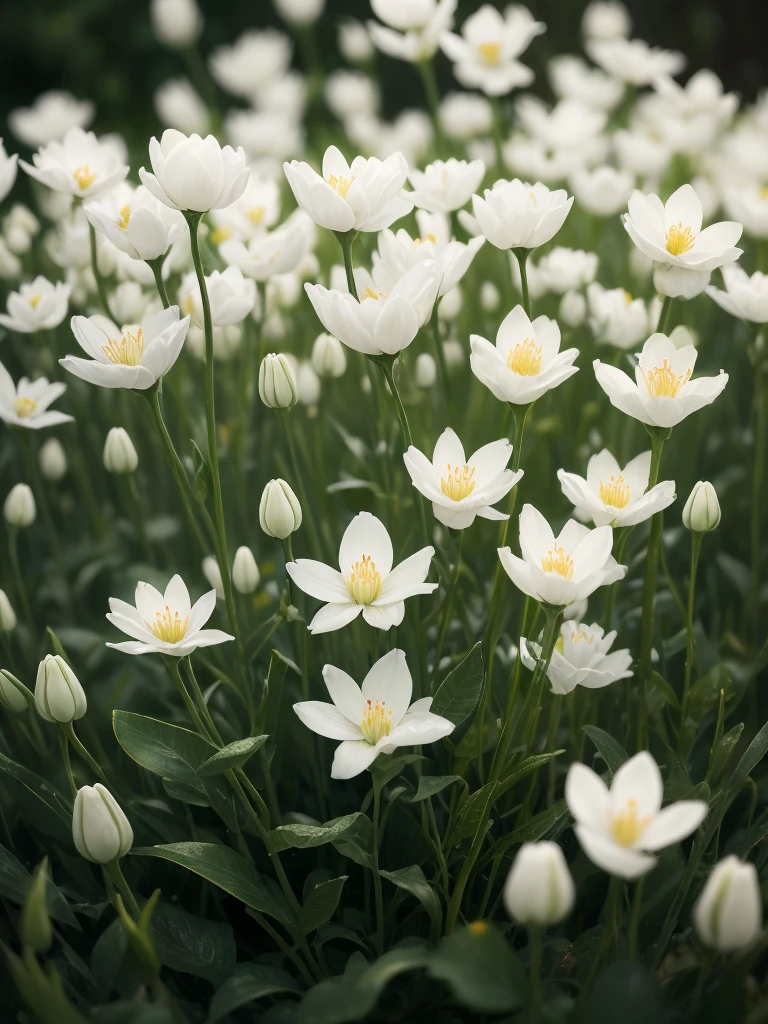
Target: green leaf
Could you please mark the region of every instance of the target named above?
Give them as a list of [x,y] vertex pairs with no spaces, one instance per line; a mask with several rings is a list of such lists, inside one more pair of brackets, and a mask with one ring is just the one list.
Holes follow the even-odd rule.
[[555,751],[539,755],[532,755],[525,759],[517,768],[514,772],[498,783],[498,790],[494,797],[494,801],[498,800],[501,796],[512,788],[520,781],[539,768],[545,765],[566,751],[562,749]]
[[466,839],[474,837],[482,822],[484,816],[487,819],[492,799],[499,786],[499,782],[490,782],[469,795],[459,809],[454,827],[447,842],[448,847],[455,846]]
[[397,755],[379,754],[370,768],[373,783],[377,791],[381,792],[385,785],[400,774],[403,769],[408,765],[424,759],[423,755],[415,754],[401,754]]
[[344,884],[349,876],[343,875],[318,884],[308,894],[301,909],[298,922],[298,934],[304,936],[316,930],[331,919],[336,910]]
[[[71,840],[72,805],[47,781],[35,773],[13,761],[0,752],[0,769],[13,780],[13,784],[7,787],[9,795],[23,816],[46,833],[63,840]],[[18,795],[15,790],[18,784]]]
[[107,1001],[111,994],[128,948],[128,935],[121,920],[117,916],[101,934],[94,944],[91,955],[90,966],[100,996],[103,1001]]
[[339,853],[364,867],[373,867],[373,827],[369,818],[360,811],[330,821],[322,825],[315,825],[299,823],[279,826],[271,832],[270,836],[278,852],[289,848],[306,849],[332,843]]
[[[14,903],[20,905],[25,902],[32,879],[30,873],[10,851],[0,845],[0,895]],[[46,876],[46,905],[49,915],[55,920],[79,929],[79,924],[66,899],[49,876]]]
[[478,642],[459,665],[449,673],[436,692],[431,705],[432,712],[451,721],[455,726],[459,726],[472,714],[480,699],[483,690],[484,670],[481,650],[482,644]]
[[240,767],[255,753],[261,748],[268,738],[268,735],[259,735],[240,740],[234,741],[218,751],[201,764],[198,770],[200,775],[205,776],[221,773]]
[[292,927],[291,913],[278,894],[267,888],[251,863],[244,857],[228,847],[211,843],[182,842],[132,849],[131,855],[161,858],[181,866],[199,875],[230,894],[247,906]]
[[738,793],[745,783],[750,774],[768,752],[768,723],[766,723],[757,734],[742,756],[728,782],[726,789],[727,796]]
[[442,922],[442,910],[439,897],[427,881],[422,869],[419,865],[412,865],[393,871],[380,871],[381,876],[387,879],[396,886],[406,891],[417,899],[427,912],[438,935]]
[[724,771],[739,741],[744,728],[744,723],[739,723],[721,737],[713,752],[708,774],[712,782],[716,782]]
[[562,831],[561,827],[570,819],[569,811],[564,800],[560,801],[529,819],[526,824],[508,834],[494,844],[488,852],[481,859],[478,865],[478,870],[495,857],[506,852],[512,846],[526,842],[535,842],[552,833],[556,830]]
[[523,968],[507,942],[496,928],[484,920],[456,931],[442,940],[438,949],[429,960],[428,974],[446,983],[459,1003],[469,1009],[481,1013],[497,1013],[514,1011],[520,1007],[527,988]]
[[677,710],[681,710],[681,705],[674,691],[670,685],[657,671],[653,671],[650,678],[652,683],[659,692],[666,703]]
[[180,782],[199,786],[198,768],[216,752],[216,748],[209,742],[190,730],[152,718],[116,709],[113,713],[113,729],[119,744],[128,755],[141,766],[154,774]]
[[189,913],[181,907],[160,902],[156,906],[151,917],[150,934],[155,951],[161,963],[172,970],[204,978],[219,986],[234,970],[236,959],[236,949],[232,926],[226,923],[202,919]]
[[581,1019],[587,1024],[665,1024],[670,1018],[664,1004],[664,997],[657,978],[643,964],[626,962],[614,962],[598,976],[586,1001]]
[[209,487],[210,471],[206,459],[194,439],[189,439],[192,446],[193,475],[192,488],[193,494],[196,500],[200,505],[204,505],[207,495]]
[[725,665],[719,663],[692,685],[689,697],[689,706],[691,715],[697,719],[701,718],[705,713],[718,705],[720,700],[720,693],[723,689],[726,702],[731,698],[733,691],[733,683],[730,675]]
[[592,741],[608,767],[609,773],[611,779],[619,767],[630,757],[620,744],[610,735],[596,726],[590,725],[584,725],[583,730]]
[[432,797],[454,783],[461,783],[466,789],[467,783],[461,776],[455,775],[448,776],[422,776],[419,780],[419,784],[416,794],[410,798],[410,802],[415,803]]
[[298,993],[298,985],[286,972],[270,966],[258,964],[240,964],[236,970],[235,974],[226,981],[216,993],[210,1003],[209,1012],[205,1024],[216,1024],[229,1014],[259,998],[279,993]]

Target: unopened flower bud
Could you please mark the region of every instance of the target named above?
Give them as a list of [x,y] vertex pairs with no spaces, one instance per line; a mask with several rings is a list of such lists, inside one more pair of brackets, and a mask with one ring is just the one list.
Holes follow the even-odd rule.
[[240,593],[245,595],[253,593],[258,586],[260,579],[260,573],[254,556],[250,548],[246,546],[242,546],[237,549],[234,557],[232,573],[232,580],[235,587]]
[[314,369],[321,378],[340,378],[346,370],[346,356],[341,342],[332,335],[322,332],[316,339],[313,345],[311,359]]
[[301,526],[302,518],[302,512],[300,504],[291,487],[283,479],[275,479],[270,481],[266,486],[261,497],[259,509],[259,519],[262,530],[269,536],[282,540],[288,537]]
[[48,438],[40,448],[39,459],[41,470],[45,478],[54,482],[61,480],[67,472],[67,461],[65,452],[63,447],[57,438]]
[[127,854],[133,843],[133,831],[125,814],[110,792],[100,782],[92,786],[85,786],[78,790],[74,805],[72,829],[75,847],[83,857],[95,863],[106,864]]
[[581,292],[573,291],[566,291],[562,297],[559,310],[559,318],[567,325],[573,328],[580,326],[585,320],[587,309],[587,305],[585,297]]
[[44,954],[50,949],[53,939],[53,929],[47,907],[48,866],[46,857],[38,867],[28,889],[19,920],[19,933],[23,947],[29,947],[36,955]]
[[126,475],[135,472],[138,465],[138,455],[130,437],[123,427],[115,427],[110,429],[105,442],[103,453],[103,465],[108,472],[120,475]]
[[461,310],[463,303],[463,296],[460,288],[457,284],[443,296],[437,308],[439,318],[441,322],[449,322],[455,320],[458,316]]
[[695,930],[700,940],[707,946],[719,952],[729,952],[740,949],[750,944],[762,931],[762,914],[761,895],[757,872],[754,864],[742,862],[736,855],[729,855],[719,862],[712,871],[694,907],[693,920]]
[[437,375],[437,369],[435,359],[428,353],[422,353],[416,358],[414,377],[416,386],[422,389],[430,389],[435,383]]
[[483,310],[487,312],[492,312],[496,310],[500,303],[500,294],[498,289],[494,283],[488,280],[482,283],[480,290],[480,300]]
[[699,481],[695,485],[684,507],[682,515],[683,525],[689,530],[696,533],[705,533],[716,529],[721,519],[721,512],[716,492],[713,485],[707,481]]
[[35,687],[35,705],[41,717],[50,722],[65,724],[81,718],[87,710],[87,700],[82,687],[73,671],[61,656],[49,654],[39,665]]
[[29,526],[36,520],[36,506],[34,496],[29,486],[21,482],[13,487],[6,497],[3,509],[6,521],[13,527],[22,528]]
[[17,621],[17,617],[8,597],[4,590],[0,589],[0,632],[10,632],[16,627]]
[[275,5],[281,17],[286,21],[295,25],[307,26],[315,23],[320,16],[325,5],[325,0],[274,0]]
[[575,887],[560,846],[553,842],[543,841],[534,843],[526,843],[520,848],[505,883],[503,898],[505,907],[510,917],[523,924],[546,926],[562,921],[571,911],[575,897]]
[[170,48],[188,48],[200,37],[203,25],[203,18],[200,10],[194,0],[152,0],[150,11],[153,29],[159,42]]
[[310,361],[303,361],[297,366],[296,377],[297,391],[300,403],[305,406],[311,407],[316,406],[319,400],[321,392],[321,384],[320,379]]
[[277,409],[291,409],[298,400],[298,392],[295,374],[288,357],[284,353],[274,354],[266,355],[260,366],[258,387],[261,400],[268,408]]
[[222,577],[217,559],[213,556],[206,556],[202,562],[202,571],[211,587],[216,591],[216,595],[218,599],[223,599],[225,595]]
[[346,60],[351,63],[362,63],[371,59],[374,53],[374,45],[366,26],[357,20],[349,19],[342,22],[339,27],[338,42],[340,51]]
[[0,671],[0,707],[15,713],[20,713],[27,710],[30,705],[31,693],[12,673],[5,669]]

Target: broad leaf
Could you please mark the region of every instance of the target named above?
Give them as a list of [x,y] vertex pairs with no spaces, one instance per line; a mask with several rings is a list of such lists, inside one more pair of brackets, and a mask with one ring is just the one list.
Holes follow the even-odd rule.
[[216,752],[216,748],[209,742],[190,730],[163,722],[156,719],[116,709],[113,713],[113,727],[115,735],[120,745],[130,757],[144,768],[162,777],[193,785],[199,785],[198,768]]
[[428,799],[444,790],[446,788],[458,782],[466,787],[467,783],[461,776],[455,775],[448,776],[422,776],[419,780],[419,784],[415,795],[409,799],[414,803]]
[[240,740],[234,741],[218,751],[201,764],[198,770],[200,775],[205,776],[221,773],[240,767],[246,763],[250,757],[260,749],[267,740],[268,735],[259,735]]
[[473,712],[480,699],[483,690],[484,670],[481,650],[482,644],[478,642],[459,665],[449,673],[436,692],[431,705],[431,712],[447,719],[457,726],[464,722]]
[[215,1024],[234,1011],[260,998],[279,993],[298,992],[297,984],[286,972],[266,965],[245,963],[238,966],[235,973],[218,990],[211,1001],[208,1015],[205,1024]]
[[584,725],[583,730],[592,741],[606,764],[611,778],[622,764],[630,757],[620,744],[604,730],[592,725]]
[[498,1013],[514,1011],[521,1006],[527,986],[522,966],[507,942],[494,926],[485,921],[478,921],[445,937],[430,959],[427,973],[447,984],[458,1002],[470,1010],[481,1013]]
[[439,898],[434,890],[429,884],[420,865],[412,865],[392,872],[381,871],[381,876],[387,879],[396,886],[408,892],[418,900],[427,912],[438,935],[442,921],[442,911]]
[[373,827],[370,819],[359,811],[330,821],[322,825],[303,824],[299,823],[279,826],[271,832],[271,838],[278,852],[289,848],[306,849],[332,843],[338,852],[364,867],[372,867]]
[[318,884],[308,894],[301,909],[298,921],[298,934],[304,936],[316,930],[331,919],[336,910],[344,884],[349,876],[343,875]]
[[181,907],[161,902],[156,905],[151,919],[150,930],[153,945],[161,963],[170,969],[204,978],[218,985],[233,973],[236,960],[236,949],[232,927],[227,923],[199,918],[189,913]]

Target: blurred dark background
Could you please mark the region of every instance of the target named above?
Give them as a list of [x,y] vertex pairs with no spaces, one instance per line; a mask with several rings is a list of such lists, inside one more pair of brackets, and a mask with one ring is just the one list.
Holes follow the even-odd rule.
[[[151,101],[155,88],[167,78],[185,72],[180,55],[158,46],[149,27],[148,0],[1,0],[0,5],[0,133],[10,136],[5,124],[7,111],[28,102],[45,89],[66,88],[79,97],[95,98],[98,109],[96,131],[117,130],[138,138],[158,129]],[[735,90],[751,101],[768,78],[765,26],[768,21],[765,0],[627,0],[637,35],[656,45],[682,50],[689,59],[689,72],[705,66],[715,69],[728,90]],[[537,88],[546,94],[547,87],[542,72],[545,60],[554,53],[578,51],[580,44],[579,22],[587,0],[534,0],[526,5],[547,25],[547,33],[536,41],[524,58],[537,71]],[[219,43],[232,41],[244,28],[280,23],[270,0],[199,0],[207,23],[201,46],[204,54]],[[371,15],[367,0],[328,0],[325,14],[315,31],[317,44],[327,68],[339,64],[335,30],[340,19],[350,16],[365,19]],[[401,63],[382,58],[385,115],[422,99],[415,72]],[[455,87],[447,59],[438,55],[438,74],[442,90]],[[481,0],[460,0],[457,23],[481,6]],[[506,0],[497,0],[495,6],[504,9]]]

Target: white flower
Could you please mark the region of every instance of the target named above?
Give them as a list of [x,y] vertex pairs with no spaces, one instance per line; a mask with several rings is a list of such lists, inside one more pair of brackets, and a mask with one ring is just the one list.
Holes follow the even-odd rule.
[[738,107],[740,97],[735,93],[724,94],[721,79],[712,70],[702,69],[692,75],[684,87],[665,74],[653,82],[656,95],[649,97],[650,102],[658,103],[660,123],[665,126],[664,133],[677,152],[698,151],[714,142],[716,137],[732,119]]
[[[232,326],[239,323],[252,312],[256,299],[256,285],[254,281],[244,277],[238,266],[229,266],[223,272],[215,271],[205,278],[213,326],[220,327]],[[204,317],[200,289],[197,282],[189,289],[194,321],[197,326],[202,326]]]
[[560,922],[571,912],[575,899],[575,886],[561,849],[557,843],[546,841],[524,843],[518,852],[505,882],[503,893],[504,906],[509,916],[520,923],[543,927]]
[[631,172],[624,170],[618,170],[606,164],[593,169],[581,168],[574,171],[569,180],[576,202],[592,215],[602,217],[611,217],[624,209],[634,189],[635,179]]
[[[562,695],[573,691],[578,684],[587,688],[602,688],[620,679],[629,678],[633,675],[631,669],[632,657],[628,648],[608,653],[617,635],[616,630],[604,635],[602,627],[595,623],[589,625],[570,619],[563,622],[552,656],[547,674],[553,692]],[[521,637],[520,644],[520,656],[524,665],[532,672],[541,654],[541,645]]]
[[692,532],[699,533],[711,532],[719,525],[721,517],[721,511],[716,491],[713,485],[707,481],[698,481],[694,486],[684,507],[682,517],[683,525]]
[[[27,689],[9,670],[0,670],[0,706],[6,710],[15,713],[22,713],[28,710],[29,704],[25,693],[28,693]],[[0,591],[7,607],[13,614],[4,592]],[[3,618],[7,609],[3,608]],[[11,629],[15,627],[15,614],[14,617],[14,624]],[[0,600],[0,606],[4,602]],[[3,630],[7,628],[3,625]]]
[[586,299],[582,293],[577,291],[567,291],[562,297],[559,307],[558,312],[559,319],[568,326],[573,327],[578,327],[584,322],[587,310],[587,303]]
[[559,231],[569,212],[573,201],[563,189],[552,191],[539,181],[533,185],[515,179],[511,181],[498,180],[491,189],[484,190],[484,199],[477,195],[472,196],[474,217],[482,234],[495,246],[501,249],[518,248],[534,248],[548,241]]
[[522,592],[545,604],[565,606],[589,596],[598,588],[624,578],[628,567],[618,564],[612,556],[613,532],[611,526],[604,526],[591,530],[573,520],[567,521],[557,538],[543,516],[531,504],[525,504],[520,515],[519,533],[522,558],[513,555],[509,546],[498,550],[502,565],[512,581]]
[[7,313],[0,315],[0,324],[9,330],[27,334],[58,327],[66,316],[71,289],[69,285],[60,282],[53,284],[42,276],[38,276],[31,282],[22,284],[17,291],[9,294],[6,304]]
[[49,410],[49,406],[66,391],[66,385],[60,382],[50,383],[45,377],[32,381],[22,376],[16,386],[4,365],[0,361],[0,418],[8,425],[30,429],[39,429],[72,421],[73,417],[62,412]]
[[233,239],[222,242],[219,252],[226,262],[232,264],[254,281],[264,282],[277,275],[287,274],[297,269],[308,254],[313,229],[309,216],[297,210],[280,228],[270,232],[264,231],[253,235],[247,245],[240,241]]
[[729,215],[744,225],[744,230],[748,236],[758,239],[768,239],[768,191],[762,186],[759,181],[724,186],[723,197],[724,206]]
[[8,156],[3,145],[3,141],[0,137],[0,203],[6,197],[13,187],[17,174],[17,166],[18,156],[15,154]]
[[473,373],[500,401],[521,405],[531,403],[578,371],[572,364],[580,352],[575,348],[560,352],[560,331],[556,322],[542,315],[531,322],[521,306],[516,306],[503,320],[498,331],[495,346],[478,335],[470,335],[470,362]]
[[217,47],[212,53],[209,62],[211,74],[221,87],[232,94],[251,100],[266,86],[283,75],[289,69],[292,53],[292,44],[285,34],[272,30],[250,30],[241,34],[234,44]]
[[299,588],[312,597],[327,603],[317,612],[309,626],[311,633],[322,633],[341,628],[361,614],[369,625],[386,630],[401,623],[404,616],[404,600],[414,595],[432,593],[438,584],[425,582],[434,550],[431,546],[421,549],[392,569],[393,551],[390,535],[379,519],[367,512],[361,512],[348,525],[341,542],[339,556],[340,572],[315,560],[299,559],[286,565],[288,573]]
[[27,484],[17,483],[7,494],[3,507],[3,513],[6,520],[10,525],[18,529],[28,527],[36,520],[36,506],[33,492]]
[[655,867],[656,859],[652,854],[685,838],[698,828],[708,812],[708,805],[701,800],[678,801],[662,809],[663,781],[657,764],[647,751],[641,751],[622,765],[616,772],[609,790],[599,775],[582,763],[571,764],[566,780],[565,794],[568,807],[575,820],[574,830],[582,848],[592,862],[610,874],[627,879],[635,879]]
[[245,163],[245,154],[241,147],[234,151],[230,146],[221,147],[215,136],[209,135],[203,139],[197,133],[188,137],[174,129],[165,129],[159,143],[155,137],[150,140],[149,153],[153,174],[140,167],[139,175],[143,184],[162,203],[172,209],[204,212],[229,206],[241,196],[246,186],[250,172]]
[[221,572],[216,556],[209,555],[203,558],[201,565],[202,571],[208,583],[214,590],[217,600],[224,600],[225,594]]
[[35,691],[35,703],[38,713],[48,722],[65,724],[81,718],[87,711],[87,701],[84,691],[75,674],[67,663],[61,656],[48,654],[39,665],[36,678]]
[[753,864],[742,862],[736,855],[729,855],[719,861],[709,876],[693,908],[693,924],[699,939],[707,946],[719,952],[730,952],[749,946],[762,932],[762,899],[757,871]]
[[469,88],[479,88],[489,96],[503,96],[517,87],[530,85],[534,77],[533,72],[517,60],[534,38],[545,31],[545,24],[536,21],[527,9],[520,5],[510,5],[503,14],[489,4],[485,4],[464,22],[461,36],[446,31],[440,38],[441,48],[454,63],[454,74],[460,83]]
[[305,284],[305,289],[320,320],[327,331],[350,348],[375,357],[384,354],[395,355],[411,344],[419,330],[430,318],[442,278],[439,264],[434,259],[416,264],[401,277],[388,293],[383,293],[367,275],[359,275],[357,280],[369,281],[360,293],[360,302],[356,301],[349,293],[327,289],[317,284]]
[[203,16],[195,0],[151,0],[150,11],[152,26],[158,41],[170,48],[186,49],[194,45],[201,35],[203,28]]
[[408,172],[408,179],[413,189],[407,196],[417,208],[432,212],[449,213],[464,206],[480,185],[485,174],[485,165],[482,160],[468,161],[451,158],[447,161],[438,160],[430,164],[423,170],[413,169]]
[[430,59],[434,56],[443,33],[451,27],[458,0],[372,0],[372,10],[386,25],[371,21],[367,25],[371,40],[380,51],[392,57],[414,63]]
[[325,151],[321,177],[306,163],[295,160],[284,164],[284,171],[299,206],[320,226],[337,232],[358,231],[380,231],[411,211],[413,204],[400,194],[408,173],[407,163],[402,153],[395,153],[382,162],[379,158],[356,156],[350,166],[335,145]]
[[323,667],[323,678],[333,703],[317,701],[303,701],[293,705],[294,710],[304,725],[321,736],[341,741],[335,752],[331,773],[333,779],[349,779],[369,768],[379,754],[391,754],[397,747],[430,744],[451,734],[454,727],[450,721],[431,712],[432,697],[422,698],[409,706],[412,694],[412,681],[403,650],[393,648],[373,665],[360,686],[345,672],[329,664]]
[[186,229],[186,223],[182,215],[160,202],[143,186],[134,189],[124,183],[101,199],[86,203],[85,212],[89,222],[115,246],[134,260],[151,261],[164,256],[173,244],[179,240]]
[[362,23],[352,18],[346,18],[338,24],[338,46],[343,57],[350,63],[364,63],[370,60],[374,53],[374,48],[368,31]]
[[436,259],[442,272],[438,294],[439,299],[454,288],[465,275],[475,256],[486,240],[481,236],[472,237],[466,244],[451,237],[449,219],[442,213],[429,214],[419,210],[416,215],[420,236],[413,239],[405,229],[400,229],[395,233],[387,228],[378,235],[378,249],[373,258],[373,274],[378,290],[389,294],[395,285],[415,264]]
[[134,836],[128,819],[111,793],[100,783],[80,788],[76,794],[73,811],[72,831],[74,844],[81,856],[94,863],[107,864],[126,855],[132,847]]
[[301,26],[307,26],[316,22],[322,13],[325,6],[325,0],[273,0],[279,13],[287,22]]
[[189,327],[190,317],[186,316],[180,320],[178,306],[173,306],[147,318],[140,325],[127,325],[121,330],[105,318],[97,315],[89,317],[79,316],[72,317],[71,326],[76,339],[89,358],[67,356],[59,362],[62,366],[77,377],[102,387],[146,390],[171,369],[180,353]]
[[732,316],[755,323],[768,323],[768,274],[757,271],[750,276],[739,266],[732,264],[721,268],[725,291],[710,286],[706,290],[707,294],[722,308]]
[[343,347],[338,339],[327,333],[321,333],[314,341],[311,358],[313,367],[320,377],[337,378],[342,377],[346,370],[347,362]]
[[66,453],[58,438],[51,437],[44,442],[39,451],[39,462],[41,470],[45,479],[55,482],[60,481],[66,474],[68,467]]
[[30,108],[17,108],[9,113],[8,122],[15,136],[32,149],[62,139],[72,127],[84,129],[91,121],[95,112],[95,105],[89,100],[78,100],[70,94],[64,91],[53,90],[40,94]]
[[292,488],[283,480],[279,478],[269,481],[265,487],[260,500],[259,509],[259,520],[261,528],[268,536],[282,540],[287,538],[301,526],[302,520],[302,510],[299,502]]
[[260,581],[260,573],[254,556],[250,548],[246,546],[240,546],[235,553],[232,571],[232,583],[239,593],[246,595],[253,593],[256,589]]
[[492,107],[486,97],[462,91],[448,93],[441,100],[439,111],[440,124],[445,135],[452,139],[465,142],[491,133],[493,121]]
[[225,209],[211,211],[211,220],[216,227],[211,236],[212,242],[217,245],[232,238],[239,241],[246,242],[275,226],[280,216],[280,189],[277,181],[270,177],[261,177],[252,172],[244,191],[238,199]]
[[631,30],[631,20],[629,12],[624,4],[615,0],[594,0],[587,5],[582,17],[581,28],[586,39],[604,39],[627,38]]
[[296,376],[291,361],[285,353],[272,353],[266,355],[262,360],[259,368],[258,389],[261,400],[269,409],[290,409],[298,402],[298,394]]
[[154,93],[154,106],[158,119],[164,127],[173,128],[188,135],[195,133],[203,135],[210,129],[210,113],[202,98],[186,78],[181,77],[164,81]]
[[[0,632],[11,632],[16,628],[17,622],[17,618],[12,605],[5,591],[0,588]],[[26,708],[26,700],[24,705]]]
[[613,110],[621,100],[624,90],[623,84],[599,70],[591,67],[580,57],[564,54],[553,57],[548,63],[548,73],[554,92],[559,99],[571,99],[588,106],[603,110]]
[[508,493],[524,475],[522,470],[515,472],[506,468],[512,453],[512,446],[506,438],[492,442],[479,449],[467,460],[459,437],[448,427],[437,441],[431,461],[412,444],[404,455],[405,464],[414,486],[431,502],[436,519],[447,526],[456,529],[465,529],[473,523],[476,516],[487,519],[503,520],[509,517],[491,507]]
[[646,195],[636,190],[629,199],[628,213],[624,218],[624,226],[637,247],[658,264],[654,279],[657,290],[671,297],[690,298],[704,290],[712,270],[738,259],[743,251],[735,247],[742,233],[742,225],[736,222],[723,221],[701,230],[702,205],[692,185],[686,184],[677,189],[665,204],[654,194]]
[[593,366],[598,382],[616,408],[648,425],[667,428],[675,426],[690,414],[713,402],[728,382],[728,374],[722,371],[716,376],[691,379],[697,355],[696,349],[690,344],[678,349],[667,336],[658,333],[651,336],[644,345],[636,368],[634,382],[626,373],[611,365],[595,359]]
[[635,86],[647,85],[664,75],[676,75],[682,70],[686,62],[682,53],[651,47],[641,39],[611,38],[613,39],[591,39],[586,42],[585,49],[590,58],[612,77]]
[[336,117],[343,122],[352,117],[359,116],[377,116],[380,104],[379,84],[363,71],[343,69],[332,71],[326,80],[323,94],[327,106]]
[[262,166],[271,173],[274,169],[274,163],[293,156],[304,149],[304,131],[302,126],[287,122],[284,115],[266,110],[255,111],[241,108],[233,108],[227,113],[224,123],[225,134],[231,145],[242,147],[250,160]]
[[123,427],[114,427],[109,430],[104,446],[102,459],[104,467],[108,472],[119,475],[134,473],[138,466],[138,455],[130,437]]
[[538,274],[546,290],[558,294],[583,288],[594,280],[598,266],[598,254],[559,246],[552,249],[541,258],[537,265]]
[[651,462],[651,451],[647,451],[635,457],[622,469],[612,454],[605,449],[589,458],[586,479],[560,469],[557,474],[565,497],[574,504],[577,510],[592,519],[596,526],[627,527],[645,521],[657,512],[671,505],[676,498],[674,481],[663,481],[648,490]]
[[296,379],[298,398],[299,402],[309,408],[311,416],[313,415],[321,394],[321,382],[310,361],[305,360],[298,363],[296,370]]
[[596,281],[587,287],[587,294],[590,316],[590,327],[597,341],[606,342],[624,350],[633,349],[641,339],[646,338],[651,327],[649,312],[644,301],[640,298],[634,299],[623,287],[607,290]]
[[62,141],[52,141],[42,146],[33,156],[33,166],[21,160],[20,165],[32,177],[52,189],[82,198],[94,196],[109,189],[125,178],[129,169],[122,161],[122,152],[108,140],[99,140],[94,133],[85,131],[78,127],[72,127],[66,133]]
[[137,584],[135,595],[135,607],[119,599],[109,598],[110,611],[106,617],[115,627],[135,639],[119,643],[107,643],[108,647],[133,655],[156,653],[177,657],[187,656],[199,647],[206,647],[235,639],[221,630],[202,628],[215,610],[216,591],[212,589],[191,606],[188,589],[179,575],[173,575],[163,595],[151,585],[143,582]]

